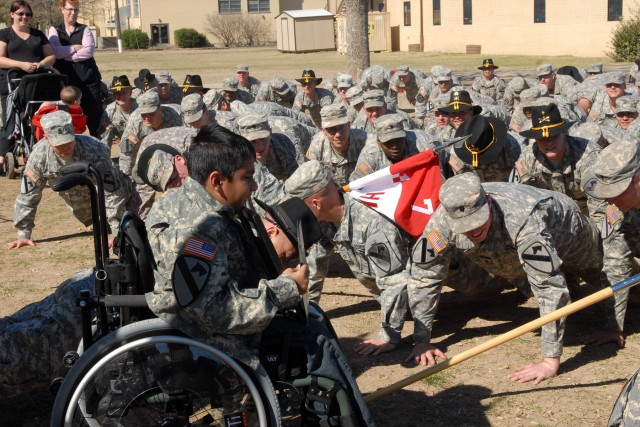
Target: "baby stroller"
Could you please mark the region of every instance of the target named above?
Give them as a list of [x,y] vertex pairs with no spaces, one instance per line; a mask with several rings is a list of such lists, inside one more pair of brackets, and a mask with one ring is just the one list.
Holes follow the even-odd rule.
[[[266,355],[266,363],[273,361],[273,365],[253,370],[241,364],[216,347],[190,338],[154,316],[148,309],[144,293],[152,290],[154,263],[142,222],[130,214],[125,214],[114,246],[118,255],[117,261],[108,259],[106,218],[102,182],[99,172],[86,163],[79,162],[64,166],[64,176],[52,184],[53,191],[64,191],[79,185],[87,186],[91,194],[96,258],[95,292],[82,295],[78,303],[82,311],[83,340],[77,351],[68,352],[64,360],[71,369],[64,379],[56,379],[52,385],[56,398],[51,417],[51,426],[237,426],[326,425],[319,422],[306,422],[310,419],[326,419],[330,410],[347,419],[352,411],[348,395],[330,379],[307,375],[305,365],[293,366],[275,354]],[[278,371],[281,378],[272,379],[266,369]],[[88,175],[92,175],[98,184],[97,189]],[[256,231],[266,235],[265,227]],[[246,220],[256,222],[257,216]]]
[[15,145],[12,151],[6,153],[5,158],[6,176],[11,179],[15,177],[20,161],[25,164],[33,146],[36,142],[32,128],[32,118],[43,102],[60,100],[60,90],[68,84],[68,76],[60,74],[56,69],[47,69],[39,73],[23,75],[22,71],[16,68],[7,70],[8,95],[6,99],[4,132],[5,137],[15,139]]

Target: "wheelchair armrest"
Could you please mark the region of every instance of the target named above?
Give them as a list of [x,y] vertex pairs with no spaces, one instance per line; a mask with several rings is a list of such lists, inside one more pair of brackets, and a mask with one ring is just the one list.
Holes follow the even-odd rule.
[[104,304],[105,307],[148,307],[145,295],[109,295],[99,298]]

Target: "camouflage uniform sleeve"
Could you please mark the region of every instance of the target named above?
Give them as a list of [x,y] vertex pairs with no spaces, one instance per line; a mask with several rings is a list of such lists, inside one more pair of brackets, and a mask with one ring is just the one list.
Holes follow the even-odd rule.
[[500,102],[504,97],[505,92],[507,85],[506,87],[506,82],[502,79],[501,78],[497,78],[496,91],[496,102]]
[[14,225],[18,230],[17,239],[30,239],[32,231],[35,225],[35,218],[38,206],[42,198],[42,192],[45,187],[46,180],[43,176],[42,166],[45,160],[44,153],[36,148],[29,158],[22,174],[20,192],[16,199],[14,210]]
[[[532,150],[532,145],[530,145],[523,149],[523,150],[515,164],[515,171],[518,178],[518,182],[540,188],[546,188],[546,185],[538,180],[536,176],[535,166],[536,162],[535,156]],[[535,142],[531,143],[535,145]]]
[[259,88],[255,96],[256,100],[260,102],[263,102],[268,101],[268,92],[270,89],[270,85],[267,83],[263,83]]
[[111,125],[111,121],[107,113],[107,112],[106,108],[103,112],[98,130],[98,133],[103,143],[107,144],[108,142],[104,140],[105,134]]
[[354,170],[349,177],[349,182],[356,180],[372,173],[376,170],[374,165],[370,158],[371,156],[370,152],[375,148],[373,145],[378,143],[374,141],[374,137],[373,137],[367,141],[360,154],[356,163]]
[[140,142],[139,137],[139,130],[140,122],[136,115],[132,115],[124,129],[120,145],[119,167],[123,173],[131,177],[131,175],[135,160],[138,146]]
[[380,218],[380,220],[371,222],[374,233],[367,238],[364,249],[375,273],[376,283],[381,292],[379,298],[381,309],[381,329],[379,333],[379,339],[396,344],[400,341],[401,334],[408,309],[407,285],[409,278],[406,269],[408,258],[407,249],[403,238],[397,228],[386,219]]
[[471,86],[471,90],[476,92],[480,92],[481,86],[481,81],[482,77],[478,76],[479,77],[475,77],[473,81]]
[[325,138],[323,133],[319,132],[312,138],[311,142],[307,151],[305,157],[310,160],[315,160],[322,161],[321,150],[321,145]]
[[450,242],[440,231],[445,219],[440,209],[437,209],[422,237],[417,241],[412,250],[409,269],[410,279],[408,283],[408,302],[414,321],[414,343],[429,343],[431,339],[432,326],[437,309],[443,283],[446,277],[451,258]]
[[[548,218],[544,208],[534,210],[516,238],[516,244],[520,260],[526,273],[529,284],[538,304],[541,317],[567,305],[571,302],[568,288],[565,277],[560,268],[562,261],[557,252],[554,241],[554,237],[550,235],[547,224]],[[561,357],[563,349],[563,337],[566,317],[542,326],[542,349],[543,357]],[[533,257],[545,258],[545,261],[535,261]]]
[[298,92],[294,100],[293,104],[291,108],[294,111],[303,111],[303,107],[302,103],[304,92]]
[[278,204],[286,199],[286,194],[283,182],[279,180],[269,172],[267,168],[258,162],[255,162],[255,167],[254,178],[258,186],[258,188],[252,197],[254,197],[270,205]]
[[397,105],[398,95],[397,90],[397,86],[399,81],[397,77],[397,76],[394,75],[391,79],[389,83],[389,88],[387,92],[386,97],[392,100],[395,105]]

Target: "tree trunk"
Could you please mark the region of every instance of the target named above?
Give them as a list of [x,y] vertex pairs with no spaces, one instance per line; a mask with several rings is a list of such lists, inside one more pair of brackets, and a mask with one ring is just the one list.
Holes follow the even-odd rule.
[[346,54],[346,61],[347,71],[353,76],[354,80],[359,80],[364,69],[370,66],[370,61],[368,37],[368,4],[367,0],[345,0],[346,6],[346,18],[347,22],[346,41],[347,45]]

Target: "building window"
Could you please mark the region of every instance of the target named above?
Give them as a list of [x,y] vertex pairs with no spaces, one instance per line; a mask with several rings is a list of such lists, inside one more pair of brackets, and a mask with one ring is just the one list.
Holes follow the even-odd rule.
[[441,25],[441,4],[440,0],[433,0],[433,25]]
[[608,21],[618,21],[622,20],[622,0],[608,0]]
[[134,18],[138,18],[139,16],[139,0],[133,0],[133,16]]
[[534,0],[534,23],[545,23],[546,21],[546,7],[545,0]]
[[404,2],[403,6],[404,18],[404,26],[411,26],[411,3],[409,2]]
[[218,0],[219,10],[219,14],[232,13],[241,13],[241,0]]
[[463,0],[463,24],[466,25],[471,25],[472,23],[472,0]]
[[248,12],[251,13],[269,13],[270,11],[270,0],[248,0]]

